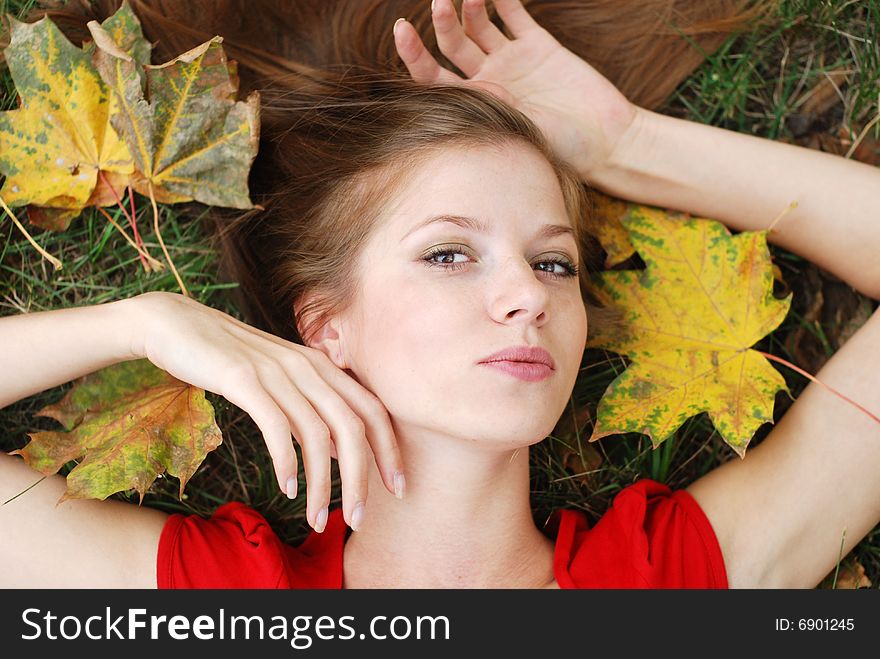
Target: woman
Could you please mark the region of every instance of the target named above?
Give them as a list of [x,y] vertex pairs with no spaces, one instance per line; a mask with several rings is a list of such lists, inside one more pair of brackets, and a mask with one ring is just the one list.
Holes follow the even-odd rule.
[[[307,159],[261,177],[267,188],[293,178],[292,191],[273,200],[277,223],[257,229],[248,217],[224,233],[224,246],[268,334],[177,295],[153,293],[105,305],[5,318],[0,321],[4,372],[19,375],[0,385],[0,406],[118,361],[146,357],[180,379],[223,395],[253,416],[267,440],[280,490],[295,497],[297,462],[290,435],[302,445],[310,536],[300,548],[283,547],[254,510],[228,503],[209,522],[111,502],[75,501],[53,509],[64,483],[56,476],[0,509],[0,524],[12,534],[2,547],[3,559],[22,568],[6,577],[7,585],[331,587],[813,587],[880,520],[877,427],[863,414],[811,385],[760,445],[675,493],[649,480],[626,488],[593,530],[573,511],[563,512],[554,537],[536,528],[529,512],[528,448],[551,431],[571,395],[592,314],[586,271],[590,261],[581,180],[621,197],[718,218],[737,230],[762,228],[794,199],[800,203],[770,237],[875,298],[880,292],[875,254],[880,235],[868,219],[877,200],[878,174],[875,169],[834,157],[658,115],[638,106],[538,25],[518,0],[495,0],[508,37],[489,21],[482,0],[464,2],[462,26],[449,0],[435,0],[432,15],[439,50],[470,80],[458,80],[429,54],[410,23],[397,22],[393,44],[414,81],[449,86],[353,80],[349,88],[319,79],[273,107],[294,143],[278,141],[277,148]],[[818,374],[824,381],[877,410],[880,322],[875,315]],[[0,496],[6,499],[34,482],[34,473],[13,458],[0,455]],[[338,457],[344,498],[341,510],[328,511],[330,456]],[[349,148],[335,157],[318,146],[332,135]],[[309,129],[291,132],[293,115]],[[335,103],[320,103],[328,84]],[[848,229],[832,233],[831,218]],[[63,338],[46,347],[48,333]]]

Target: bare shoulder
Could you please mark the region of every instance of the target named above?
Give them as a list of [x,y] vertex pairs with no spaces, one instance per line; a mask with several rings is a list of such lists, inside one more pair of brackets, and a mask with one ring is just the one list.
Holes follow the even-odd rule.
[[4,567],[0,581],[2,587],[49,588],[156,588],[156,562],[159,539],[168,515],[159,511],[118,501],[72,500],[56,505],[65,488],[65,481],[60,475],[46,478],[19,496],[15,497],[43,477],[18,458],[0,453],[0,501],[12,500],[0,507],[0,526],[3,530],[3,539],[0,543],[0,562]]

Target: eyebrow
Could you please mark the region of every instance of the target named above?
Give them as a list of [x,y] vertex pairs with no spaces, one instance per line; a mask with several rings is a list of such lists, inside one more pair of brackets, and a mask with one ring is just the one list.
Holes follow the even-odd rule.
[[[478,219],[472,217],[449,214],[440,214],[442,215],[431,216],[410,229],[402,238],[401,242],[411,234],[429,225],[441,222],[454,224],[465,229],[480,233],[488,233],[489,230],[486,224]],[[574,231],[570,226],[555,224],[544,224],[536,236],[540,238],[551,238],[561,235],[569,234],[574,238]]]

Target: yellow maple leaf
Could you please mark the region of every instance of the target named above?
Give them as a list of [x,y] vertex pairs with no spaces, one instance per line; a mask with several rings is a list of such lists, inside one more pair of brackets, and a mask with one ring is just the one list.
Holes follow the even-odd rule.
[[591,194],[593,205],[593,225],[596,231],[596,236],[606,253],[605,268],[610,268],[627,260],[635,251],[628,233],[621,223],[622,218],[626,216],[630,206],[626,202],[593,190]]
[[635,247],[648,267],[640,271],[612,271],[601,273],[597,293],[606,302],[623,310],[624,331],[597,332],[588,339],[587,347],[603,348],[628,356],[633,363],[610,384],[599,404],[591,441],[613,433],[636,432],[647,434],[655,447],[671,435],[687,418],[707,411],[721,436],[741,457],[759,425],[772,420],[775,392],[788,389],[780,373],[751,346],[780,324],[788,312],[792,295],[780,300],[773,296],[773,274],[765,231],[743,232],[733,237],[722,224],[708,219],[672,217],[660,209],[644,207],[629,213],[622,220]]
[[99,171],[115,186],[123,187],[134,170],[132,159],[127,147],[109,123],[116,101],[92,65],[90,53],[71,44],[47,17],[33,23],[22,23],[11,18],[11,41],[4,53],[21,101],[18,109],[0,113],[0,171],[8,177],[0,193],[9,206],[35,205],[58,210],[50,214],[55,229],[63,229],[86,205],[106,205],[115,201],[110,191],[100,180]]

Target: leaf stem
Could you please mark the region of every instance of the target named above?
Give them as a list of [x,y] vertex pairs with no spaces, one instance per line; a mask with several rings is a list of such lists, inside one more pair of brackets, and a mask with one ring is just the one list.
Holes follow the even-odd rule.
[[852,144],[843,158],[850,159],[862,141],[870,130],[880,119],[880,115],[877,115],[864,127],[856,139]]
[[792,201],[789,206],[780,213],[771,223],[766,230],[768,234],[773,231],[774,226],[789,212],[797,208],[799,203],[796,201]]
[[164,265],[147,253],[141,248],[135,242],[104,208],[97,206],[97,208],[107,219],[124,237],[129,244],[137,250],[146,270],[149,272],[154,269],[159,270],[163,269]]
[[848,402],[867,415],[876,422],[880,424],[880,418],[859,404],[840,392],[819,380],[814,376],[786,360],[759,350],[755,351],[771,360],[778,362],[788,367],[814,382],[820,385],[839,397]]
[[24,490],[15,495],[1,504],[0,505],[5,505],[9,503],[25,493],[38,484],[47,478],[47,476],[44,476],[38,480]]
[[148,190],[154,217],[154,229],[165,256],[177,281],[179,287],[183,295],[187,297],[191,297],[176,269],[161,235],[158,221],[159,217],[158,210],[153,192],[152,183],[148,181]]
[[129,198],[131,214],[131,225],[136,241],[139,245],[144,246],[144,243],[138,231],[136,220],[136,215],[134,203],[134,191],[130,184],[126,188]]
[[108,187],[112,193],[116,202],[120,207],[123,213],[131,224],[132,218],[126,209],[118,193],[106,177],[103,170],[98,169],[98,175],[104,185]]
[[35,247],[38,252],[54,266],[55,270],[59,270],[62,269],[62,262],[49,254],[38,244],[36,242],[22,225],[16,216],[3,200],[0,197],[0,205],[6,213],[10,216],[14,223],[30,243]]
[[[139,244],[143,247],[143,242],[139,240],[133,216],[134,209],[132,203],[132,215],[129,214],[117,191],[105,176],[103,170],[98,169],[98,175],[104,185],[109,188],[112,193],[117,204],[128,221],[130,226],[132,226],[135,237]],[[139,257],[146,271],[150,272],[151,268],[141,249],[137,249]]]

